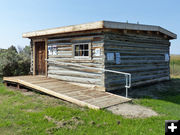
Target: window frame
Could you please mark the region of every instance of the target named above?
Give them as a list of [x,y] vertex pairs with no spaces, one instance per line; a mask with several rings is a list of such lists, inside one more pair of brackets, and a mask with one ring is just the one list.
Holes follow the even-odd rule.
[[[76,59],[91,59],[91,43],[77,43],[73,44],[73,57]],[[77,45],[83,45],[86,44],[88,45],[88,56],[75,56],[75,50],[76,52],[75,47]]]

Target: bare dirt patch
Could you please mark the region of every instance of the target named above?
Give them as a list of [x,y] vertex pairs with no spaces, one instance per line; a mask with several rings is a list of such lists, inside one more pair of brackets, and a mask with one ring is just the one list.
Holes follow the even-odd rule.
[[107,108],[108,111],[110,111],[115,114],[125,116],[123,117],[130,118],[144,118],[148,117],[157,116],[158,114],[156,112],[149,108],[138,105],[136,105],[125,103],[126,104],[121,104]]
[[80,125],[84,123],[84,121],[83,121],[78,117],[73,117],[69,120],[65,120],[63,119],[60,121],[58,121],[53,118],[49,116],[45,116],[44,119],[49,120],[47,121],[52,122],[57,126],[52,128],[47,129],[47,133],[50,134],[51,134],[55,131],[56,131],[61,128],[71,129],[75,129],[78,125]]
[[36,94],[34,92],[27,89],[26,88],[22,88],[18,89],[17,87],[9,86],[8,85],[9,90],[14,91],[18,91],[22,93],[22,94],[26,96],[31,96]]
[[29,112],[39,112],[39,110],[37,109],[27,109],[22,111]]
[[35,95],[33,92],[29,91],[23,91],[22,94],[26,96],[31,96]]

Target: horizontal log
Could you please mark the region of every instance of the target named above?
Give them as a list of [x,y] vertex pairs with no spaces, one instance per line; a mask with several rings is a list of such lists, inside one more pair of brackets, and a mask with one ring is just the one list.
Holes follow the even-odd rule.
[[107,45],[103,48],[107,51],[110,50],[117,50],[115,51],[124,50],[126,51],[127,50],[133,51],[131,50],[140,51],[142,50],[147,51],[153,51],[151,52],[156,51],[169,51],[169,47],[163,48],[157,48],[143,47],[136,46],[132,47],[124,46],[119,46],[111,44],[112,45]]
[[111,40],[105,40],[104,42],[105,46],[114,45],[115,46],[119,46],[134,47],[149,48],[157,48],[162,49],[160,48],[164,49],[162,48],[168,48],[169,46],[169,44],[160,44],[146,43],[138,43],[130,41],[125,41]]
[[[160,77],[162,78],[147,80],[143,81],[134,83],[132,84],[133,86],[131,87],[135,86],[144,85],[150,83],[157,83],[157,82],[169,80],[169,77]],[[110,91],[117,90],[125,91],[125,87],[121,86],[116,86],[112,87],[106,87],[106,91]]]
[[[72,63],[78,64],[83,66],[92,67],[97,67],[102,68],[104,65],[100,63],[91,62],[93,61],[91,60],[84,60],[72,59],[64,58],[60,59],[56,58],[52,58],[48,59],[51,61],[52,60],[59,62],[70,63],[74,64]],[[51,64],[50,62],[49,64]]]
[[[142,52],[137,52],[133,51],[135,52],[125,51],[118,51],[122,56],[122,54],[125,55],[163,55],[166,53],[164,52],[159,52],[161,53],[155,52],[146,52],[140,51]],[[110,53],[114,53],[117,51],[108,51]],[[107,51],[105,52],[107,53]],[[167,53],[168,53],[168,52],[167,51]]]
[[50,55],[47,57],[52,58],[61,58],[59,59],[64,58],[72,58],[72,55]]
[[[142,76],[134,78],[132,78],[132,82],[131,83],[133,87],[135,83],[140,83],[140,82],[149,80],[158,79],[164,77],[169,77],[168,74],[167,74],[163,73],[165,74],[154,75]],[[125,85],[125,79],[118,79],[114,80],[106,81],[105,87],[106,86],[107,87],[111,87]]]
[[70,42],[66,42],[68,43],[48,43],[48,47],[49,46],[57,45],[55,46],[60,47],[62,46],[63,47],[67,47],[72,45],[72,43]]
[[90,78],[97,78],[95,79],[100,78],[101,78],[102,74],[94,73],[90,73],[78,71],[68,70],[64,69],[66,70],[53,70],[55,69],[51,70],[49,68],[48,73],[48,74],[52,74],[64,76],[71,76],[75,77]]
[[104,59],[100,57],[99,58],[87,59],[83,59],[69,58],[61,58],[61,59],[54,57],[50,58],[52,57],[49,57],[49,60],[55,60],[61,62],[76,63],[90,63],[99,64],[103,65],[104,63],[103,59],[104,61]]
[[136,53],[140,53],[145,54],[143,53],[150,54],[169,54],[169,50],[158,50],[160,51],[156,50],[151,51],[153,50],[146,50],[140,49],[142,50],[134,49],[120,49],[122,48],[116,49],[110,48],[108,49],[104,48],[104,52],[107,53],[111,52],[114,53],[112,52],[116,53],[114,52],[125,53],[131,53],[135,52]]
[[72,40],[71,42],[72,44],[85,43],[89,43],[93,41],[91,40]]
[[83,59],[77,59],[71,56],[71,58],[69,55],[69,59],[68,61],[68,57],[55,55],[56,56],[51,55],[53,56],[49,56],[49,60],[53,60],[51,59],[56,60],[57,60],[61,62],[77,63],[92,63],[104,65],[104,61],[101,57],[90,59],[92,60],[88,59],[87,60],[85,59],[81,60]]
[[169,68],[167,67],[164,66],[160,67],[145,67],[147,68],[143,67],[139,67],[126,69],[112,69],[112,68],[109,70],[113,70],[122,72],[126,72],[131,73],[135,72],[148,71],[146,72],[153,70],[151,71],[156,70],[161,70],[165,69],[165,70]]
[[110,33],[112,34],[105,34],[105,40],[115,40],[124,41],[139,42],[146,43],[150,43],[157,44],[155,43],[160,44],[169,44],[169,40],[159,39],[156,37],[145,36],[139,35],[124,35],[116,34]]
[[98,44],[103,43],[103,39],[99,40],[87,39],[84,38],[84,40],[72,40],[74,39],[68,40],[64,40],[53,42],[48,42],[48,45],[70,45],[78,43],[87,43],[91,42],[95,44],[96,44],[100,43]]
[[[79,71],[91,73],[104,73],[102,71],[97,69],[98,70],[93,69],[89,69],[78,67],[74,67],[68,66],[70,67],[64,66],[66,67],[60,66],[58,67],[60,68],[62,68],[70,70]],[[55,66],[57,67],[59,66],[57,65],[53,65],[55,68]],[[48,69],[50,68],[49,66]]]
[[[148,63],[146,64],[150,63],[148,64],[159,63],[168,63],[168,61],[162,60],[121,60],[121,63],[119,64],[133,63],[134,63],[138,64],[136,63],[140,64],[145,63],[143,64]],[[106,60],[105,64],[108,65],[106,64],[113,63],[117,63],[114,61],[108,61]]]
[[58,55],[72,55],[72,51],[58,51]]
[[169,67],[169,64],[167,63],[158,63],[152,64],[154,63],[147,63],[149,64],[145,63],[139,64],[134,63],[132,64],[133,63],[120,64],[112,63],[107,64],[109,65],[105,65],[106,68],[109,69],[107,68],[111,69],[115,69],[122,68],[120,69],[126,68],[126,69],[130,68],[143,67],[156,67],[165,66]]
[[66,40],[70,41],[68,40],[79,40],[90,39],[88,40],[93,39],[97,40],[97,38],[101,38],[99,39],[104,38],[104,35],[99,34],[93,35],[95,34],[91,35],[85,34],[81,35],[81,36],[80,38],[77,32],[77,34],[73,34],[73,36],[71,37],[59,37],[52,39],[48,39],[48,42],[57,42]]
[[58,47],[57,50],[60,51],[71,51],[72,54],[72,47]]
[[104,48],[104,42],[100,43],[94,42],[92,42],[91,46],[93,47],[91,48],[99,47]]
[[[121,61],[136,60],[134,61],[139,60],[163,60],[164,61],[165,60],[165,56],[164,55],[160,56],[142,56],[144,55],[140,56],[125,56],[121,55],[120,58]],[[117,63],[114,63],[114,67],[116,64]]]
[[48,74],[48,78],[49,77],[62,80],[65,81],[73,82],[82,83],[90,84],[101,85],[102,84],[101,79],[94,79],[86,78],[88,79],[77,77],[63,76],[62,76],[50,74]]
[[[169,74],[169,70],[167,69],[163,69],[165,70],[161,70],[149,71],[144,71],[131,73],[132,78],[135,78],[139,76],[154,75],[163,74],[164,73]],[[124,78],[124,75],[117,74],[113,73],[106,72],[105,75],[105,79],[108,80],[114,80],[112,79],[116,80],[118,78],[119,79],[120,78]]]

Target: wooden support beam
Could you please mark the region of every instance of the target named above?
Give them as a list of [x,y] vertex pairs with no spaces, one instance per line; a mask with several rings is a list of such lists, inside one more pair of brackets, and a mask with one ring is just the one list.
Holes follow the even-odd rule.
[[35,73],[36,71],[36,65],[35,67],[36,62],[35,59],[36,61],[35,56],[36,56],[35,47],[35,42],[33,42],[33,75],[37,74]]
[[18,82],[17,87],[17,89],[20,89],[20,84]]
[[[48,46],[47,39],[45,39],[45,59],[47,59],[48,59]],[[48,66],[47,68],[48,65],[46,60],[45,61],[45,76],[48,77]]]

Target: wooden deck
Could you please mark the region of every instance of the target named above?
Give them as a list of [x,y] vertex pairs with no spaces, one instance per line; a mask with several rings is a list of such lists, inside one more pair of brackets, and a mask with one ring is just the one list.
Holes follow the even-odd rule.
[[43,76],[19,76],[17,77],[4,77],[3,79],[5,83],[15,83],[19,87],[20,85],[40,91],[45,93],[59,98],[76,104],[82,106],[86,106],[90,108],[97,109],[106,108],[115,105],[131,101],[131,99],[113,94],[108,92],[93,90],[89,88],[76,85],[63,81],[55,79],[49,78],[47,78]]

